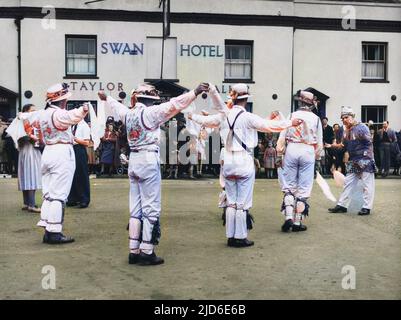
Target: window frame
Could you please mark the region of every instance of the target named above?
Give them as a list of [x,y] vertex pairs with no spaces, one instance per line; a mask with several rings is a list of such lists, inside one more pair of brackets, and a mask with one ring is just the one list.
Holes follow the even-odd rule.
[[388,116],[388,106],[386,105],[361,105],[361,122],[368,123],[369,120],[372,120],[367,118],[365,115],[367,111],[366,110],[370,108],[376,108],[376,112],[378,120],[379,120],[379,108],[383,109],[383,122],[374,122],[374,125],[379,125],[383,123],[385,121],[387,121]]
[[[224,44],[224,79],[223,83],[255,83],[253,79],[254,51],[254,41],[252,40],[241,40],[229,39],[225,39]],[[227,57],[226,59],[226,46],[228,45],[237,45],[250,46],[251,50],[250,71],[250,78],[226,78],[225,71]]]
[[[65,34],[65,74],[64,79],[99,79],[99,78],[97,74],[98,69],[97,66],[98,61],[97,46],[97,35],[92,35],[72,34]],[[95,73],[93,74],[68,74],[68,49],[67,42],[68,44],[68,39],[90,39],[95,40]]]
[[[388,78],[388,42],[365,41],[362,41],[361,46],[361,82],[370,83],[389,83]],[[377,61],[375,60],[363,60],[363,53],[364,47],[365,45],[369,46],[370,45],[383,45],[384,47],[384,74],[383,78],[364,78],[364,75],[362,74],[363,68],[363,64],[368,61]],[[379,61],[381,60],[376,60]]]

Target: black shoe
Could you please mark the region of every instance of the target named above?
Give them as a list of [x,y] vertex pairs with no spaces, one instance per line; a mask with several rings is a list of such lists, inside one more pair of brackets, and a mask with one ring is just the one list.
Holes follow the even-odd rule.
[[287,219],[289,220],[286,220],[284,224],[283,224],[281,228],[282,232],[288,232],[293,225],[293,220],[291,219]]
[[66,236],[61,233],[55,233],[46,231],[43,241],[44,243],[53,244],[62,244],[71,243],[75,241],[72,237]]
[[332,213],[337,213],[342,212],[340,213],[345,213],[347,212],[347,208],[344,207],[339,205],[337,205],[333,208],[329,208],[328,211]]
[[297,232],[306,231],[307,229],[308,228],[304,225],[300,224],[301,225],[293,225],[292,228],[292,232]]
[[245,238],[246,239],[233,239],[235,240],[235,244],[234,247],[246,247],[253,246],[254,244],[254,242],[249,240]]
[[227,241],[227,246],[231,247],[235,247],[236,246],[236,242],[235,240],[237,239],[232,238],[228,238]]
[[152,252],[152,254],[146,254],[142,252],[139,255],[138,263],[143,266],[154,265],[164,264],[164,259],[161,258],[156,256],[155,252]]
[[358,215],[369,215],[370,213],[370,209],[362,208],[358,213]]
[[141,254],[130,253],[128,259],[128,263],[131,264],[137,264],[139,261],[139,255]]
[[80,203],[78,207],[79,208],[86,208],[90,205],[87,203]]
[[80,203],[77,202],[67,202],[66,205],[67,207],[71,207],[76,206]]
[[43,243],[48,243],[48,231],[45,230],[45,233],[43,237]]

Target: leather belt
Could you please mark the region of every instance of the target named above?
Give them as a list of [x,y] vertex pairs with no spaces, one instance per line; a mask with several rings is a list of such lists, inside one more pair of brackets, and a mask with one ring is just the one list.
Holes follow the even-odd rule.
[[147,152],[151,152],[158,153],[158,150],[154,150],[140,149],[130,149],[131,152],[138,153],[141,151]]
[[73,144],[70,142],[59,142],[55,143],[51,143],[53,144],[47,143],[46,144],[46,145],[50,145],[63,144]]

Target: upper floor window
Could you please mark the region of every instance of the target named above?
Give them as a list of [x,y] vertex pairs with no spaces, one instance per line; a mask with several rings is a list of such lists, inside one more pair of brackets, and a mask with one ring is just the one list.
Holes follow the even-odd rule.
[[387,74],[386,55],[387,57],[387,43],[378,43],[362,42],[362,80],[369,80],[373,81],[378,80],[386,80]]
[[97,41],[96,36],[70,35],[66,35],[66,76],[97,76],[97,51],[96,53]]
[[225,80],[240,81],[252,81],[252,69],[253,47],[253,41],[229,40],[225,40]]

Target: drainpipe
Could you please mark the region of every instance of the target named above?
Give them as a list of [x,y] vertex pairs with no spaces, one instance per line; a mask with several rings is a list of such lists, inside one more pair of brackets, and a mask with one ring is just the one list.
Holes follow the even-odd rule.
[[18,111],[21,112],[22,108],[22,84],[21,73],[21,20],[24,18],[20,16],[14,20],[14,22],[17,28],[18,40],[18,53],[17,57],[18,61]]
[[291,98],[290,96],[291,105],[290,112],[293,112],[294,110],[293,98],[294,86],[294,45],[295,31],[296,29],[294,25],[293,29],[292,42],[292,57],[291,74]]

